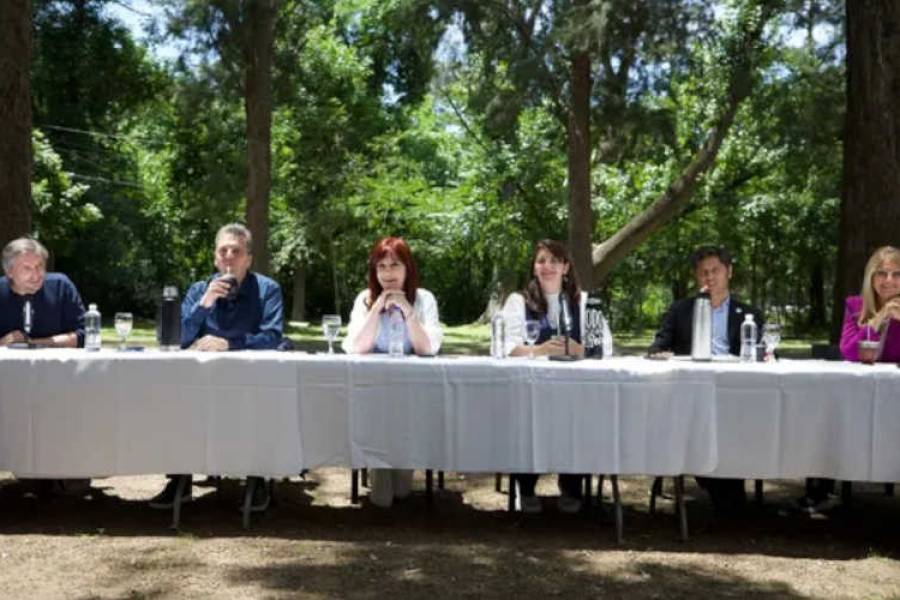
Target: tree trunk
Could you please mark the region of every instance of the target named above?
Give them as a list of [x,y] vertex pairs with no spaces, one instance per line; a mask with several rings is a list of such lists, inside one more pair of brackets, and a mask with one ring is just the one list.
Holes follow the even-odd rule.
[[293,281],[293,295],[291,317],[291,321],[305,321],[306,280],[305,265],[303,262],[297,263]]
[[0,5],[0,248],[9,241],[31,232],[31,199],[32,149],[31,140],[32,118],[30,86],[30,74],[32,51],[32,0],[1,0]]
[[835,281],[831,340],[835,343],[839,338],[845,296],[859,293],[865,263],[874,249],[887,244],[897,245],[900,233],[900,4],[895,0],[847,0],[846,5],[847,52],[847,105],[844,140],[843,183],[840,223],[838,268]]
[[248,163],[246,199],[246,222],[253,235],[254,270],[269,274],[268,229],[269,199],[271,184],[271,143],[273,35],[277,0],[250,0],[248,7],[248,17],[244,56],[245,60],[245,104]]
[[590,118],[591,70],[590,55],[586,52],[578,52],[571,58],[571,81],[570,106],[568,126],[568,158],[569,214],[568,226],[569,240],[569,249],[572,255],[574,269],[581,284],[586,289],[592,289],[591,241],[593,229],[593,216],[591,202]]
[[823,265],[821,261],[816,261],[812,267],[808,289],[808,300],[810,309],[808,325],[810,329],[823,327],[826,322],[825,305],[825,281]]
[[731,65],[729,92],[717,119],[707,134],[706,140],[696,153],[692,160],[671,185],[647,208],[605,241],[594,246],[592,254],[593,270],[593,287],[600,286],[614,266],[657,230],[681,213],[688,205],[701,177],[713,167],[719,149],[732,124],[740,104],[751,92],[752,73],[755,67],[757,48],[764,26],[781,5],[779,0],[760,2],[759,15],[750,19],[735,47],[735,55],[730,57]]

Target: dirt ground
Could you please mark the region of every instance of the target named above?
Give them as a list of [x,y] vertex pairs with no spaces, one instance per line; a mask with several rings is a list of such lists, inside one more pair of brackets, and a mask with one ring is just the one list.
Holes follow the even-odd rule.
[[326,469],[276,484],[276,504],[244,532],[236,507],[241,496],[241,482],[226,479],[218,489],[201,481],[194,485],[195,501],[185,508],[180,532],[169,529],[171,513],[149,509],[145,501],[163,486],[163,476],[98,479],[90,496],[32,496],[27,485],[0,473],[0,597],[5,598],[425,598],[461,597],[522,598],[698,598],[705,597],[808,598],[900,598],[900,498],[885,497],[882,485],[855,485],[852,505],[810,518],[789,509],[803,487],[799,481],[767,482],[764,506],[751,506],[740,518],[716,518],[702,490],[688,484],[691,540],[680,542],[670,500],[662,500],[655,516],[648,513],[649,478],[625,478],[621,483],[625,505],[625,543],[617,545],[609,511],[577,516],[558,514],[553,498],[555,478],[542,477],[539,492],[547,495],[544,515],[514,516],[505,513],[506,495],[495,493],[493,475],[447,474],[446,490],[438,492],[431,507],[420,493],[388,510],[349,502],[349,472],[341,469]]

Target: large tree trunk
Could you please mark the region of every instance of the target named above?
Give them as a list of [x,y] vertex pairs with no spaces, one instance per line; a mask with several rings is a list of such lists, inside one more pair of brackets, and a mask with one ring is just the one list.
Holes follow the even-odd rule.
[[900,245],[900,4],[895,0],[848,0],[846,4],[847,54],[847,105],[844,140],[843,187],[840,226],[838,267],[834,290],[834,308],[832,324],[832,341],[836,342],[839,337],[845,295],[859,293],[865,263],[873,250],[882,245]]
[[591,68],[590,55],[586,52],[578,52],[571,58],[571,86],[568,131],[568,162],[569,208],[568,230],[569,234],[569,248],[572,255],[574,268],[581,285],[591,290],[592,269],[591,254],[592,249],[593,215],[591,203],[590,108],[591,84]]
[[718,117],[709,131],[705,141],[688,165],[670,186],[647,208],[605,241],[594,246],[592,254],[593,270],[593,287],[600,286],[605,280],[612,268],[653,233],[683,211],[688,205],[701,177],[714,166],[716,156],[732,124],[740,104],[751,92],[752,76],[757,58],[759,42],[763,29],[770,17],[778,11],[782,4],[781,0],[760,0],[758,14],[746,20],[741,39],[735,44],[734,55],[730,57],[731,66],[729,92]]
[[277,0],[250,0],[248,7],[248,18],[245,45],[245,99],[248,163],[246,199],[246,217],[247,225],[253,234],[254,270],[269,274],[268,230],[269,198],[271,183],[271,145],[273,34]]
[[31,193],[32,157],[31,135],[32,119],[30,85],[30,74],[32,51],[32,0],[1,0],[0,5],[0,246],[31,231]]

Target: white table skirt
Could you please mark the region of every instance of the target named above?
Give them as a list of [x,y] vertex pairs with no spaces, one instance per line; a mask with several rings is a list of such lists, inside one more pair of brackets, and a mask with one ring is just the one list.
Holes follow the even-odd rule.
[[323,465],[425,468],[465,471],[576,472],[667,475],[685,473],[764,478],[818,476],[877,481],[900,481],[900,370],[892,365],[869,366],[811,361],[783,361],[777,364],[661,362],[632,358],[564,363],[527,359],[350,357],[268,352],[219,354],[145,352],[19,351],[0,349],[0,468],[25,476],[89,476],[175,472],[280,476]]

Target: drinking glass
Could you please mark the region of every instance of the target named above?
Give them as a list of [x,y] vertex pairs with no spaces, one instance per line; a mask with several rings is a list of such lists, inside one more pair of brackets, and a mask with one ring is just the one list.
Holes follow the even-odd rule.
[[533,349],[535,343],[539,337],[540,333],[540,324],[538,321],[529,319],[525,323],[525,341],[529,348],[529,358],[534,359]]
[[131,313],[127,312],[117,312],[114,317],[114,324],[116,332],[120,340],[120,350],[125,350],[127,346],[127,339],[131,332],[133,325],[133,317]]
[[332,344],[338,337],[342,323],[340,315],[324,315],[322,321],[323,334],[328,343],[328,354],[334,354]]
[[774,353],[781,339],[781,325],[777,323],[768,323],[764,325],[763,334],[763,339],[766,349],[766,360],[774,359]]

